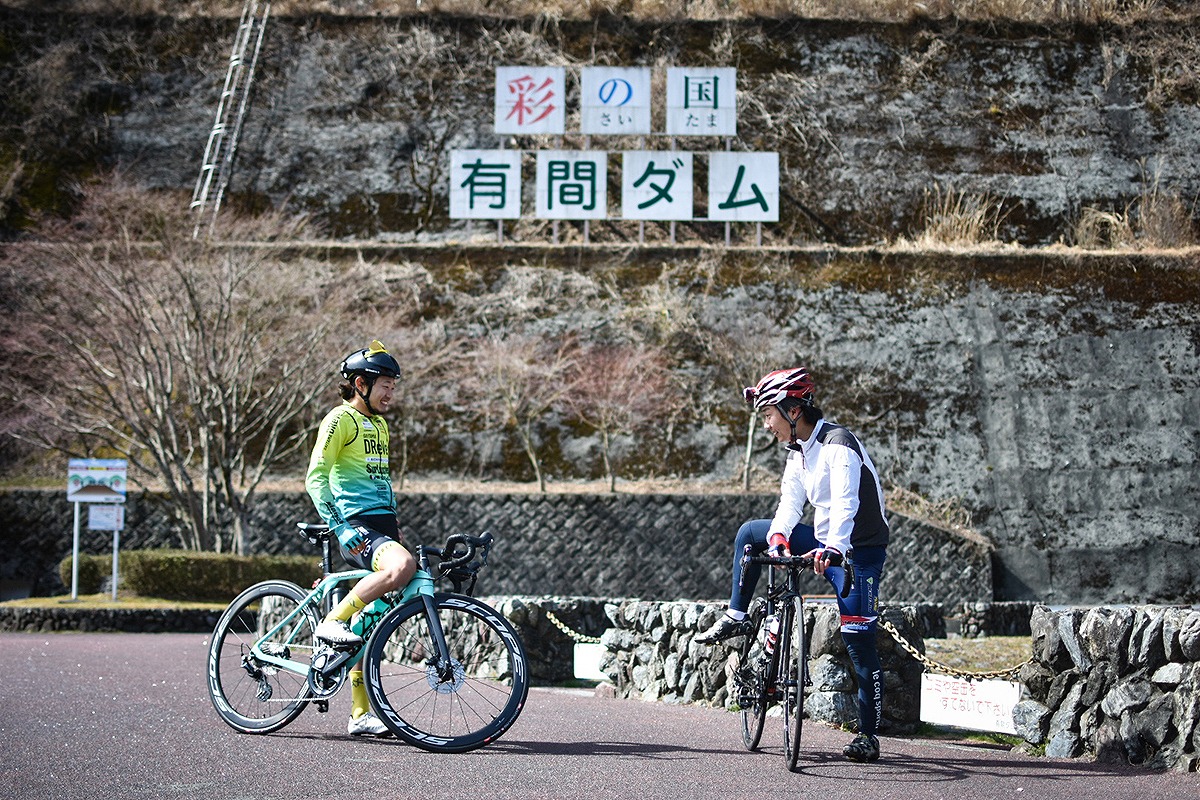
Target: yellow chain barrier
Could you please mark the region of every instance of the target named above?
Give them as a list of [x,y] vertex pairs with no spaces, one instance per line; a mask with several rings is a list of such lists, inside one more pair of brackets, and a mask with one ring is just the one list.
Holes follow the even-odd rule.
[[890,621],[880,620],[880,624],[907,653],[931,671],[945,674],[970,681],[1004,678],[1015,679],[1024,665],[1032,662],[1032,658],[1020,664],[1001,670],[974,672],[959,669],[938,663],[929,658],[903,637],[895,626]]
[[554,613],[547,609],[543,609],[544,613],[551,623],[555,625],[558,629],[575,641],[581,643],[600,643],[601,639],[598,637],[587,636],[571,629],[562,622]]
[[[881,620],[880,624],[893,638],[901,648],[930,671],[946,674],[969,681],[1006,678],[1015,679],[1024,665],[1033,661],[1031,659],[1008,668],[998,670],[973,672],[956,668],[933,661],[904,638],[896,627],[889,621]],[[585,643],[601,643],[601,638],[587,636],[571,629],[560,620],[554,613],[547,609],[543,609],[546,616],[553,625],[576,642]]]

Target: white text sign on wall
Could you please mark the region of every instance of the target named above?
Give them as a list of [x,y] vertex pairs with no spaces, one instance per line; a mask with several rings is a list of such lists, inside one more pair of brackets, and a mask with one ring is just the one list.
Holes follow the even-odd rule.
[[499,134],[562,134],[565,130],[565,70],[561,67],[536,67],[502,66],[495,69],[494,120],[495,132]]
[[705,68],[673,67],[667,69],[667,96],[666,129],[668,134],[676,136],[736,136],[736,68]]
[[585,134],[610,134],[633,135],[651,133],[651,70],[647,67],[582,67],[581,72],[581,132]]
[[521,211],[521,150],[452,150],[451,156],[450,217],[458,219],[518,219]]
[[708,219],[721,221],[758,222],[777,222],[779,217],[779,166],[777,153],[724,152],[709,154],[709,200]]
[[607,215],[607,153],[592,151],[537,151],[536,216],[543,219],[604,219]]
[[622,162],[622,218],[633,220],[691,220],[693,215],[693,154],[688,152],[654,151],[625,151]]

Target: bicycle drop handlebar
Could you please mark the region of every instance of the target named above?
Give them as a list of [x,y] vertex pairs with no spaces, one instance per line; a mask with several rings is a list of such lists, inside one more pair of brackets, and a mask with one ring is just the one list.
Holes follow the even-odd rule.
[[483,553],[479,565],[472,565],[469,569],[476,570],[485,565],[495,537],[489,532],[485,532],[478,537],[460,533],[449,536],[444,546],[440,548],[426,545],[421,546],[424,553],[436,556],[441,560],[437,568],[444,574],[454,569],[468,565],[481,549]]
[[[459,533],[450,535],[443,546],[418,545],[418,555],[423,569],[429,569],[427,556],[434,556],[438,559],[436,580],[449,576],[455,587],[455,591],[470,594],[474,587],[476,575],[485,565],[495,538],[489,531],[477,536]],[[325,554],[325,572],[329,572],[328,554],[333,534],[328,525],[321,523],[296,523],[301,535],[311,543],[321,545]]]
[[[743,584],[746,567],[751,563],[770,566],[791,570],[807,570],[812,568],[815,560],[811,555],[774,556],[770,555],[751,555],[750,546],[746,544],[741,561],[741,573],[739,577],[739,587]],[[844,566],[845,578],[840,596],[844,598],[848,596],[852,588],[854,571],[850,559],[843,558],[842,554],[834,552],[829,554],[829,566]]]

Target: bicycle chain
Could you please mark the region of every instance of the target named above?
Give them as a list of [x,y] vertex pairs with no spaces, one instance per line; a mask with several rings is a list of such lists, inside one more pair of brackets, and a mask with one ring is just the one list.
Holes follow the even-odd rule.
[[581,643],[600,643],[602,638],[587,636],[575,631],[566,626],[554,613],[547,609],[543,609],[544,613],[551,623],[555,625],[558,629],[575,641]]
[[1015,666],[1000,670],[977,672],[973,672],[959,669],[933,661],[904,638],[894,624],[886,620],[880,620],[880,624],[907,653],[931,671],[942,673],[969,681],[1005,678],[1016,678],[1024,665],[1032,662],[1032,658]]

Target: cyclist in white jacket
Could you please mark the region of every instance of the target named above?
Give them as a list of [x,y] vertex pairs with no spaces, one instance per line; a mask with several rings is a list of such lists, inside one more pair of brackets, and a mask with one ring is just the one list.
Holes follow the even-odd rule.
[[[748,564],[743,577],[741,560],[746,544],[755,555],[768,549],[778,556],[798,552],[814,556],[814,571],[825,576],[835,590],[841,613],[841,632],[854,664],[858,685],[859,729],[855,739],[842,750],[847,758],[865,763],[879,758],[878,728],[882,717],[883,679],[875,641],[878,615],[878,592],[889,536],[883,493],[877,471],[861,442],[848,429],[825,420],[813,400],[815,385],[805,368],[771,371],[756,386],[744,389],[745,399],[763,414],[764,427],[790,450],[782,479],[780,501],[773,519],[752,520],[742,525],[735,540],[732,593],[728,610],[710,629],[696,638],[699,643],[716,643],[748,632],[746,616],[762,567]],[[854,572],[850,594],[841,598],[845,568],[829,564],[834,553],[850,558]],[[800,522],[806,502],[814,506],[813,526]]]

